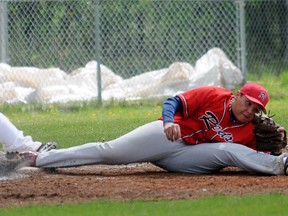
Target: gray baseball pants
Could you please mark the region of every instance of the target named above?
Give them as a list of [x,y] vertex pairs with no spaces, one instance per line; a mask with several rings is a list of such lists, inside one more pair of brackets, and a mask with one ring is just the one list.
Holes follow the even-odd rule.
[[209,143],[194,145],[188,145],[181,141],[172,142],[167,139],[163,131],[163,121],[155,121],[144,125],[116,139],[106,142],[93,142],[77,146],[64,149],[53,150],[39,154],[36,161],[36,166],[41,167],[67,167],[94,164],[107,164],[112,165],[145,162],[150,162],[168,171],[173,172],[193,173],[197,174],[204,173],[212,173],[228,166],[235,166],[250,172],[277,175],[284,175],[284,157],[288,157],[285,153],[279,156],[273,156],[269,154],[260,153],[240,144],[228,143]]

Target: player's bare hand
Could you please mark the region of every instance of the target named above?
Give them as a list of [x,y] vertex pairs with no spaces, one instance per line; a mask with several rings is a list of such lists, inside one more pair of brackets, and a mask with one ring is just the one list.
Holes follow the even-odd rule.
[[180,126],[177,124],[171,122],[167,122],[165,123],[164,124],[164,132],[168,140],[173,141],[177,141],[181,139],[181,133]]

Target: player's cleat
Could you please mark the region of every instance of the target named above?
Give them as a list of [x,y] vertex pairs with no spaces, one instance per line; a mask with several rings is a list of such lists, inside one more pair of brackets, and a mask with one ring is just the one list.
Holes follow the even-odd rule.
[[284,162],[284,174],[287,175],[288,175],[288,157],[285,157],[283,158]]
[[36,160],[38,156],[38,153],[37,152],[29,151],[25,151],[27,152],[22,152],[18,154],[25,160],[25,164],[26,162],[28,166],[34,166],[32,167],[36,166]]
[[[12,146],[4,147],[4,151],[7,153],[19,152],[28,151],[41,152],[45,152],[49,151],[53,149],[56,149],[56,142],[52,142],[42,143],[37,142],[37,145],[35,142],[35,145],[29,145],[25,144],[25,143],[20,146],[17,146],[17,147],[13,145]],[[36,145],[36,149],[35,147]]]
[[48,142],[46,143],[42,143],[38,149],[36,151],[40,153],[42,152],[46,152],[52,150],[52,149],[56,149],[56,144],[57,146],[56,142]]

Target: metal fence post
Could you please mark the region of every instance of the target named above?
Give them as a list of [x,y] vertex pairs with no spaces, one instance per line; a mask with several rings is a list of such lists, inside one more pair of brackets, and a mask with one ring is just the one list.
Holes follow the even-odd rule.
[[0,51],[1,49],[0,54],[1,62],[7,63],[8,61],[8,52],[7,54],[8,39],[7,34],[8,36],[7,30],[8,32],[7,23],[8,16],[7,13],[7,2],[1,2],[0,5]]
[[96,49],[96,53],[97,71],[97,77],[98,95],[98,101],[101,105],[102,103],[102,92],[101,85],[102,87],[101,76],[101,66],[100,68],[101,62],[100,58],[101,54],[100,36],[100,18],[99,1],[101,0],[96,0],[95,3],[96,8],[95,9],[95,14],[96,32],[96,45],[95,43]]
[[243,74],[244,80],[243,79],[244,83],[245,83],[247,79],[247,65],[246,60],[247,55],[246,46],[246,41],[245,24],[245,0],[240,0],[239,3],[239,7],[240,29],[240,43],[241,61],[241,69]]

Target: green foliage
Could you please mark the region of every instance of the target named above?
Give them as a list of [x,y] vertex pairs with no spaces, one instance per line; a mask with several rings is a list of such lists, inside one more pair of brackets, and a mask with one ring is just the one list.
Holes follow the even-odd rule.
[[277,0],[263,1],[256,0],[252,1],[247,1],[247,6],[245,6],[246,36],[248,59],[248,68],[259,76],[266,71],[272,71],[275,75],[279,75],[282,70],[288,68],[287,59],[287,31],[283,28],[283,24],[287,22],[287,2],[283,0]]
[[[236,27],[234,18],[236,7],[230,1],[187,1],[127,0],[123,1],[99,0],[99,14],[96,14],[96,0],[78,1],[37,1],[25,1],[9,2],[7,9],[9,16],[8,30],[9,38],[9,57],[11,65],[25,65],[43,68],[52,67],[58,67],[67,72],[83,66],[88,62],[96,59],[96,52],[101,56],[101,62],[125,78],[148,71],[167,67],[176,61],[182,61],[194,64],[196,60],[213,47],[219,47],[235,62],[237,52],[231,52],[231,47],[235,47],[237,36],[233,32]],[[99,18],[100,50],[96,49],[96,18]],[[231,19],[223,20],[223,14]]]
[[58,67],[67,72],[82,66],[95,58],[95,7],[92,1],[72,1],[68,3],[68,1],[36,1],[20,1],[16,3],[10,2],[7,8],[10,19],[8,24],[9,42],[9,57],[11,58],[10,65],[25,65],[43,68]]
[[[101,63],[107,66],[123,78],[127,78],[145,72],[167,67],[177,61],[187,62],[193,64],[211,48],[218,47],[222,49],[233,63],[239,67],[239,56],[242,49],[239,45],[240,35],[238,31],[240,21],[238,15],[239,6],[237,1],[184,1],[172,0],[168,1],[154,0],[97,0],[44,1],[36,0],[24,1],[9,1],[7,5],[8,22],[7,27],[9,38],[8,50],[9,64],[16,66],[33,66],[41,68],[57,67],[69,73],[77,68],[82,67],[88,62],[96,59],[96,54],[100,56]],[[245,1],[245,26],[247,49],[247,67],[249,71],[253,71],[259,76],[267,70],[279,75],[282,70],[288,68],[287,57],[287,31],[285,27],[287,16],[287,0],[259,1]],[[99,17],[100,25],[96,27],[96,21]],[[96,45],[99,41],[100,50]]]

